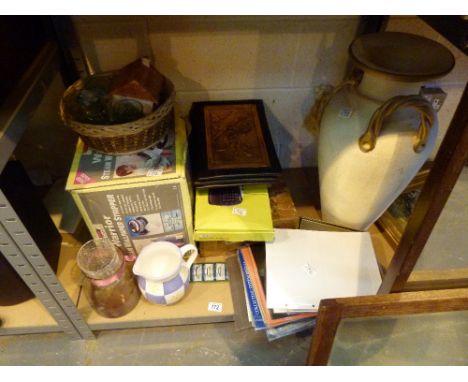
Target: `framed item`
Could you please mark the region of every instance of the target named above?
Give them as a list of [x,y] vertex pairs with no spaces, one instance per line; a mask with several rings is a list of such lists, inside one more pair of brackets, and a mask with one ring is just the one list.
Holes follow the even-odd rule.
[[299,224],[299,229],[319,231],[345,232],[355,232],[354,230],[329,223],[325,222],[321,220],[302,217],[301,216]]
[[318,317],[307,360],[307,365],[468,365],[468,288],[433,291],[410,292],[371,296],[322,300],[319,307]]
[[217,101],[193,102],[189,117],[192,128],[189,141],[189,149],[192,172],[193,182],[196,187],[231,186],[256,183],[271,184],[281,174],[281,167],[278,160],[266,117],[264,105],[262,100],[238,100],[234,101]]
[[419,196],[432,166],[432,162],[427,162],[403,192],[395,201],[384,213],[379,219],[377,223],[382,229],[385,236],[394,249],[398,246],[409,219],[414,209],[415,204]]
[[258,112],[255,104],[233,104],[229,105],[207,105],[204,109],[204,116],[206,140],[208,167],[209,170],[237,168],[264,168],[270,166],[267,149],[263,135]]
[[[401,292],[407,287],[408,281],[440,215],[463,169],[468,156],[468,115],[466,111],[468,104],[468,84],[464,90],[463,94],[429,172],[405,228],[391,261],[386,271],[378,293],[383,294]],[[431,283],[426,281],[419,286],[413,285],[414,289],[431,289]],[[449,286],[453,287],[460,286],[458,282]],[[465,282],[462,286],[468,286]]]

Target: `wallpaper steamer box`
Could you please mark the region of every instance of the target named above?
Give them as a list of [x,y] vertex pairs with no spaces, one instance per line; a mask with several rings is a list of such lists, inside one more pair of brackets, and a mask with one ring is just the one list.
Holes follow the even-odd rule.
[[137,255],[145,245],[153,241],[162,240],[171,241],[180,246],[193,241],[192,204],[190,180],[186,171],[187,140],[184,120],[176,117],[175,130],[170,131],[165,140],[151,148],[135,154],[114,156],[100,153],[86,147],[81,140],[79,141],[66,187],[73,197],[93,238],[108,237],[118,246],[125,250],[128,255]]

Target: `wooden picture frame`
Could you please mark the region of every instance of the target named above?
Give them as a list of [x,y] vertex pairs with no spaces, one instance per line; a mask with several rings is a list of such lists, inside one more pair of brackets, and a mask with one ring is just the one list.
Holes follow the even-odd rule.
[[381,295],[322,300],[319,307],[318,316],[307,359],[307,365],[323,366],[328,364],[335,337],[340,323],[344,318],[356,318],[403,315],[426,313],[444,312],[468,310],[468,288],[455,289],[415,292],[409,292]]
[[413,212],[415,203],[426,180],[432,166],[432,161],[428,161],[417,174],[406,188],[377,221],[378,226],[382,229],[384,235],[394,249],[396,249],[402,237],[412,212]]
[[[466,85],[463,94],[431,168],[403,234],[383,278],[382,285],[377,293],[382,294],[401,292],[406,289],[408,281],[413,270],[449,197],[452,190],[456,183],[468,157],[468,106],[468,85]],[[453,287],[468,286],[468,279],[457,277],[453,281],[443,282],[444,287]],[[424,280],[412,284],[412,289],[433,289],[430,280]]]

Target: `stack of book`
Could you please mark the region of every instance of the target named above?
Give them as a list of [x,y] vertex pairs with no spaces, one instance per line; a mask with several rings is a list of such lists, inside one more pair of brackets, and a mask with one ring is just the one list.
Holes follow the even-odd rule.
[[[321,300],[329,298],[350,297],[376,294],[381,284],[381,278],[369,232],[324,231],[300,229],[275,229],[275,241],[267,243],[246,245],[239,249],[236,257],[238,264],[229,263],[232,283],[236,283],[235,264],[239,268],[242,282],[238,282],[237,289],[241,283],[245,293],[245,303],[231,286],[234,304],[241,310],[239,300],[243,303],[251,325],[244,324],[243,328],[252,326],[257,330],[265,330],[269,340],[306,330],[313,327]],[[235,321],[242,321],[240,317],[235,317]]]
[[273,340],[312,328],[315,324],[316,313],[284,314],[279,314],[268,308],[265,292],[265,247],[257,245],[253,247],[255,256],[250,246],[247,245],[239,248],[237,256],[241,272],[244,289],[248,317],[254,330],[264,330],[268,339]]
[[240,101],[214,101],[193,103],[190,113],[191,132],[189,142],[189,146],[192,181],[195,187],[195,220],[194,239],[199,242],[214,241],[236,242],[251,241],[271,241],[274,237],[273,223],[268,188],[281,176],[281,168],[273,144],[266,118],[263,102],[259,100],[242,100]]
[[249,184],[272,184],[281,173],[281,167],[274,148],[265,113],[263,101],[259,100],[244,100],[240,101],[221,101],[199,102],[193,103],[190,113],[191,132],[189,144],[190,157],[192,169],[193,182],[196,188],[207,188],[233,186],[239,186]]

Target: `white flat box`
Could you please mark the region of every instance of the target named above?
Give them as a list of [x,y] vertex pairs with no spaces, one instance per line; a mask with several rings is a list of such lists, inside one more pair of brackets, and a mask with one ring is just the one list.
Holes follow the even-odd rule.
[[267,307],[279,311],[316,311],[321,300],[329,298],[350,297],[376,294],[381,284],[381,278],[370,236],[368,232],[336,232],[282,229],[275,229],[275,242],[266,243],[266,281]]

